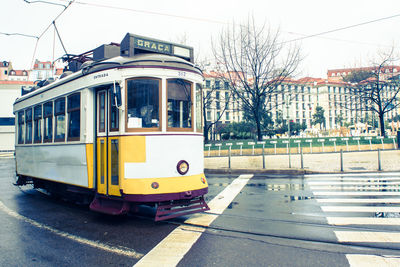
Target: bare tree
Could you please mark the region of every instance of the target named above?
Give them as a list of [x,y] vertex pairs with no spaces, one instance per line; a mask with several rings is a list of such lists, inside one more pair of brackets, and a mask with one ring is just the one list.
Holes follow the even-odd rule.
[[[379,62],[374,64],[372,68],[370,68],[370,75],[367,79],[361,80],[353,80],[347,79],[348,82],[351,82],[349,89],[352,95],[360,99],[360,103],[356,109],[366,111],[372,111],[378,115],[380,127],[380,132],[381,136],[385,136],[385,131],[384,118],[385,114],[398,108],[400,104],[399,98],[400,86],[400,79],[399,74],[395,73],[396,66],[392,66],[395,60],[394,55],[394,50],[392,49],[389,53],[381,54]],[[361,75],[354,74],[353,76],[357,77]]]
[[236,25],[234,24],[221,33],[217,43],[213,45],[213,51],[217,62],[218,70],[221,78],[226,79],[229,83],[234,96],[240,100],[242,110],[248,110],[252,116],[252,119],[256,125],[258,141],[262,139],[261,123],[260,123],[263,111],[267,110],[266,105],[269,100],[268,96],[282,92],[285,87],[280,85],[289,77],[293,75],[297,68],[301,60],[300,53],[300,49],[296,44],[281,42],[280,37],[279,30],[275,31],[265,25],[261,27],[257,27],[253,18],[250,17],[245,25]]

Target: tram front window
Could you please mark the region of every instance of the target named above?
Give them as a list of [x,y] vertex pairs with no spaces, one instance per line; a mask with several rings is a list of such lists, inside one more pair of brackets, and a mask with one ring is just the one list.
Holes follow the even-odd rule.
[[167,92],[168,98],[167,102],[168,112],[168,128],[192,128],[192,83],[188,82],[181,79],[170,79],[167,83]]
[[152,78],[139,78],[135,79],[127,80],[127,129],[144,128],[152,128],[159,129],[160,125],[159,99],[160,91],[160,80]]

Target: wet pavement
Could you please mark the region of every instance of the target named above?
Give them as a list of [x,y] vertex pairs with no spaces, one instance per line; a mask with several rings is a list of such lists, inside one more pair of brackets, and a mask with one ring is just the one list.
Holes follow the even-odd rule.
[[[256,174],[248,181],[223,212],[205,230],[179,262],[178,266],[209,266],[213,265],[250,266],[348,266],[353,255],[367,260],[370,254],[382,259],[381,255],[400,255],[400,173],[368,173],[364,174],[326,175],[290,175]],[[85,206],[54,199],[27,186],[20,188],[13,186],[14,159],[1,158],[0,163],[0,232],[0,266],[132,266],[153,249],[189,217],[183,217],[167,222],[152,222],[154,210],[143,208],[138,215],[119,217],[106,216],[92,212]],[[209,192],[206,197],[208,204],[236,180],[239,175],[208,174]]]

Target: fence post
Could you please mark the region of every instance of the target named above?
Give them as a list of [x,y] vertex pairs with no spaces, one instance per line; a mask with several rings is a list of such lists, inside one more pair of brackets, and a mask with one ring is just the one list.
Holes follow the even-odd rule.
[[258,144],[262,144],[262,157],[263,165],[263,169],[265,169],[265,153],[264,151],[265,147],[265,143],[267,142],[263,141],[260,141],[256,143]]
[[301,169],[304,169],[303,158],[303,151],[302,146],[300,150],[301,160]]
[[240,142],[236,143],[236,145],[240,145],[240,156],[242,156],[242,150],[243,142]]
[[228,159],[228,168],[231,169],[231,146],[229,146]]
[[330,142],[334,142],[334,151],[337,152],[336,145],[336,138],[330,138],[329,140]]
[[378,171],[382,171],[381,162],[381,151],[382,150],[378,149]]
[[343,166],[343,149],[340,149],[340,169],[342,173],[344,169]]

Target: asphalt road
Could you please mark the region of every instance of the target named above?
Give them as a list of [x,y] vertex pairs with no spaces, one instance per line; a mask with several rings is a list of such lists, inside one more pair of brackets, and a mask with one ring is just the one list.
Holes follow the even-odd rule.
[[[151,218],[155,210],[142,208],[139,213],[121,217],[115,217],[94,213],[85,206],[54,199],[27,186],[19,188],[12,185],[14,172],[14,160],[3,158],[0,163],[0,266],[132,266],[136,264],[140,266],[293,266],[349,266],[349,262],[356,266],[399,264],[400,248],[400,215],[400,174],[317,175],[301,176],[284,175],[248,176],[245,181],[236,175],[208,175],[209,189],[207,200],[213,208],[206,216],[213,216],[208,225],[201,224],[202,216],[183,217],[171,221],[154,223]],[[187,225],[194,227],[189,229],[183,228],[186,235],[178,245],[182,251],[175,250],[165,257],[176,258],[176,265],[164,260],[162,248],[173,248],[168,238]],[[219,202],[232,197],[224,207]],[[236,188],[237,193],[223,193]],[[152,264],[147,265],[145,259],[150,259]]]

